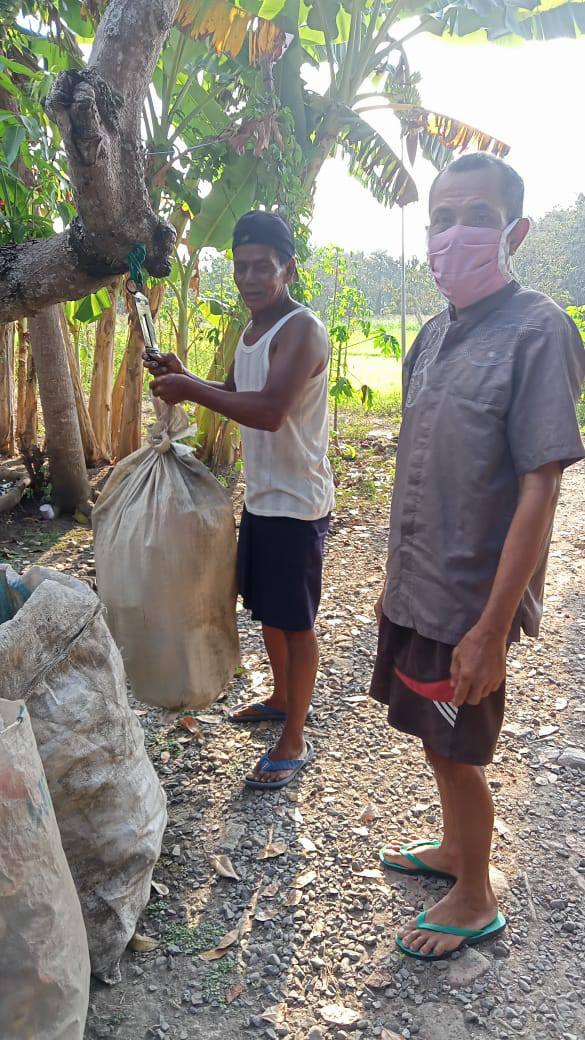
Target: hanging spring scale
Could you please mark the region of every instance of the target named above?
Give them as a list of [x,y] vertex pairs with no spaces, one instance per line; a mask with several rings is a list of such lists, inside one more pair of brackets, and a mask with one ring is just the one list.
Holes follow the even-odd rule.
[[144,285],[129,277],[126,282],[126,291],[132,296],[136,310],[145,347],[145,352],[149,361],[157,361],[161,355],[158,345],[149,301],[144,291]]

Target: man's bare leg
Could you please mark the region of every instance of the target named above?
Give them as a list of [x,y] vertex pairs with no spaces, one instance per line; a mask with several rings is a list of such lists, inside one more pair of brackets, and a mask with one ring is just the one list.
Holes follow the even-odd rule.
[[[457,876],[458,865],[459,831],[458,821],[449,799],[449,788],[442,775],[434,766],[432,758],[432,751],[425,746],[426,754],[435,776],[440,797],[443,823],[443,831],[440,846],[431,845],[413,850],[415,856],[432,869]],[[412,868],[413,864],[399,853],[400,847],[406,844],[411,840],[421,840],[421,835],[414,835],[388,844],[385,848],[385,858],[407,868]]]
[[[498,910],[498,904],[489,879],[489,864],[494,815],[492,798],[482,767],[462,764],[446,759],[427,748],[427,754],[439,781],[441,796],[445,798],[447,808],[447,820],[453,819],[457,833],[456,875],[457,881],[447,895],[428,911],[427,919],[432,924],[478,929],[483,928],[493,920]],[[433,954],[438,956],[461,945],[461,937],[438,933],[432,933],[417,929],[415,919],[399,929],[398,934],[405,945],[423,955]]]
[[[273,674],[273,693],[267,698],[263,698],[261,702],[268,706],[286,712],[288,708],[288,646],[285,631],[263,624],[262,629],[263,638]],[[245,705],[235,713],[235,717],[243,719],[249,718],[253,720],[261,718],[260,713],[252,708],[251,705]]]
[[[312,629],[304,632],[285,632],[288,655],[287,690],[287,716],[281,736],[271,753],[271,759],[275,761],[302,758],[306,753],[306,746],[304,738],[304,726],[314,688],[319,659],[318,645],[315,633]],[[277,781],[289,775],[287,771],[262,772],[256,768],[248,778],[265,782]]]

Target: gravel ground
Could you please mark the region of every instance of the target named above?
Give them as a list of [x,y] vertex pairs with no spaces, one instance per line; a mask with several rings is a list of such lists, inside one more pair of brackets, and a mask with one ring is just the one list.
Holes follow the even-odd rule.
[[[317,751],[314,764],[287,790],[259,794],[242,788],[241,776],[278,732],[273,726],[233,727],[224,714],[237,700],[269,692],[269,672],[258,629],[240,612],[243,670],[219,703],[199,716],[200,729],[193,734],[176,719],[135,703],[152,756],[169,799],[169,822],[150,904],[138,929],[159,942],[151,953],[127,953],[122,964],[123,981],[112,989],[93,984],[86,1038],[176,1040],[260,1037],[310,1040],[356,1038],[388,1040],[464,1040],[468,1038],[578,1040],[585,1028],[585,981],[581,964],[585,929],[585,702],[582,695],[585,673],[585,472],[582,466],[569,470],[564,481],[549,569],[545,618],[540,639],[511,648],[507,720],[489,777],[496,803],[495,880],[510,927],[495,943],[430,966],[399,957],[392,939],[398,924],[438,898],[445,889],[442,881],[397,880],[378,865],[378,848],[391,838],[437,835],[441,814],[432,779],[416,741],[389,730],[381,707],[366,697],[377,637],[371,608],[382,583],[387,527],[387,507],[344,502],[334,519],[325,570],[325,592],[318,624],[322,656],[309,733]],[[43,561],[91,578],[93,565],[87,531],[64,529],[59,545],[43,554]],[[36,550],[13,539],[11,562],[39,558],[43,534]],[[211,864],[214,856],[228,857],[219,863],[238,878],[221,877]],[[223,943],[228,952],[208,961],[199,955]]]

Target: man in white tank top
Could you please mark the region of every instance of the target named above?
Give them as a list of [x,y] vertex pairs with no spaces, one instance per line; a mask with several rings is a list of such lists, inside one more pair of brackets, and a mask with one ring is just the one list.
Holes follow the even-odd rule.
[[312,759],[313,747],[303,736],[318,667],[318,648],[314,627],[320,597],[324,541],[334,500],[333,480],[327,456],[328,430],[328,366],[330,346],[326,329],[310,310],[297,304],[289,294],[289,285],[296,277],[294,239],[290,227],[279,215],[257,210],[242,216],[233,233],[234,279],[252,318],[241,337],[226,382],[212,383],[188,373],[174,355],[166,355],[157,363],[147,362],[155,377],[151,391],[169,404],[192,400],[240,423],[246,491],[238,545],[238,582],[245,606],[260,623],[274,678],[274,692],[264,701],[236,707],[229,716],[233,722],[250,724],[268,719],[284,721],[280,740],[265,753],[244,782],[260,790],[285,786]]

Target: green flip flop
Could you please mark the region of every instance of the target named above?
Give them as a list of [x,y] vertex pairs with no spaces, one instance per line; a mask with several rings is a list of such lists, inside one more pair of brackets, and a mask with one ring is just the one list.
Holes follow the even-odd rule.
[[454,950],[448,951],[440,955],[430,954],[424,955],[406,946],[397,934],[395,938],[396,943],[401,951],[410,956],[424,960],[442,960],[450,958],[454,953],[459,951],[465,946],[474,946],[494,938],[502,932],[507,926],[507,920],[500,911],[490,923],[483,928],[477,930],[446,926],[432,924],[426,920],[427,911],[423,911],[417,919],[417,927],[422,930],[450,935],[462,936],[462,941]]
[[433,840],[418,840],[403,845],[399,851],[413,866],[406,867],[386,858],[386,853],[390,846],[384,846],[379,853],[380,860],[384,866],[393,871],[409,876],[429,876],[446,879],[455,883],[456,879],[454,875],[434,869],[426,864],[415,855],[412,850],[430,846],[439,846],[440,842]]

